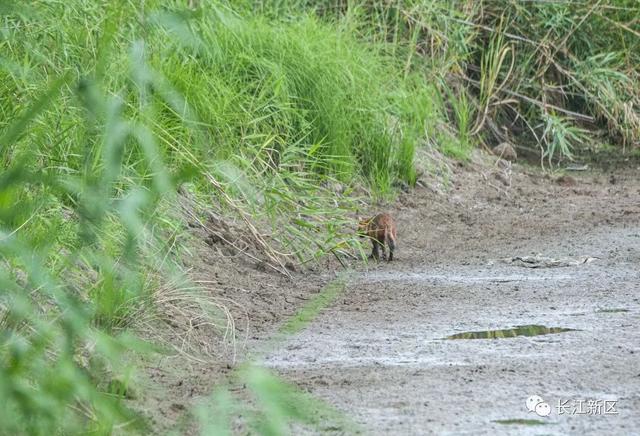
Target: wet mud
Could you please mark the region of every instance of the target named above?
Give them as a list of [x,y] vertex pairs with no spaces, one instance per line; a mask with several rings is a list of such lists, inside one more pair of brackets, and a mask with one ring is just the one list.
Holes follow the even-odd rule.
[[[423,177],[414,191],[402,195],[396,203],[376,207],[369,212],[390,211],[398,222],[398,245],[394,262],[368,263],[351,261],[343,290],[307,324],[273,347],[265,347],[293,314],[336,277],[340,264],[330,259],[287,280],[228,259],[221,259],[203,245],[194,268],[198,275],[219,285],[215,297],[230,300],[229,311],[237,321],[236,363],[256,350],[269,349],[261,364],[351,417],[366,434],[600,434],[634,434],[640,426],[640,168],[631,168],[571,173],[576,183],[569,187],[553,183],[557,175],[546,175],[533,167],[514,165],[506,186],[492,176],[493,158],[476,156],[473,162],[440,176]],[[193,404],[210,394],[235,364],[222,348],[218,358],[199,359],[167,358],[149,363],[153,387],[145,398],[146,405],[157,411],[153,419],[158,432],[168,428]],[[515,329],[526,325],[563,329],[562,333],[445,340],[454,335]],[[537,395],[549,405],[549,417],[527,410],[526,400]],[[586,404],[615,404],[614,412],[570,410],[567,405]],[[529,259],[551,259],[538,267],[529,267]],[[337,435],[346,431],[331,427],[323,432]],[[508,262],[504,259],[523,259],[527,262]],[[589,259],[588,263],[565,260]]]
[[[344,293],[313,322],[265,358],[263,364],[352,417],[367,434],[632,434],[640,429],[640,231],[639,220],[640,190],[634,171],[614,187],[602,183],[604,175],[582,175],[577,189],[562,189],[530,174],[515,179],[511,198],[497,197],[469,172],[460,175],[459,197],[443,205],[432,202],[430,196],[409,198],[395,212],[399,218],[397,262],[374,264],[351,275]],[[588,257],[594,261],[559,267],[527,268],[501,261],[506,258],[541,255],[549,258]],[[525,401],[534,394],[548,403],[549,417],[528,410]],[[518,326],[530,326],[522,335],[511,334]],[[594,406],[606,403],[610,410]]]

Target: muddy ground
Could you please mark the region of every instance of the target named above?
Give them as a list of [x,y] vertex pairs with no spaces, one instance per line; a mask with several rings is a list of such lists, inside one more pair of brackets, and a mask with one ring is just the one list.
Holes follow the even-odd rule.
[[[544,175],[537,167],[516,164],[509,168],[497,166],[493,157],[477,154],[469,165],[448,164],[452,171],[433,177],[424,177],[416,189],[386,208],[397,217],[399,245],[395,262],[369,265],[349,274],[345,291],[300,333],[290,337],[264,358],[263,364],[349,416],[368,434],[575,434],[598,431],[607,434],[632,434],[640,429],[640,183],[638,167],[572,172],[566,177]],[[215,249],[203,245],[194,257],[195,272],[215,284],[216,298],[233,300],[229,306],[237,324],[236,361],[265,344],[281,324],[334,278],[338,266],[331,262],[311,272],[295,272],[293,281],[216,254]],[[210,393],[233,367],[233,352],[220,348],[220,354],[194,360],[184,356],[156,358],[148,363],[149,384],[145,387],[144,404],[158,433],[173,427],[190,406]],[[523,324],[574,329],[567,332],[537,336],[494,339],[442,339],[455,333],[512,328]],[[503,259],[540,254],[553,259],[590,257],[591,262],[565,267],[527,268]],[[527,411],[525,400],[535,394],[550,405],[550,417]],[[607,402],[609,414],[593,406]],[[559,414],[558,401],[568,406]]]

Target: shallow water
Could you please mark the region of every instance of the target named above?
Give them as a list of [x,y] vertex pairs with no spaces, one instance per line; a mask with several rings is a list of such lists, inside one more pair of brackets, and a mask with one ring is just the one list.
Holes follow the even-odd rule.
[[548,327],[541,325],[525,325],[507,329],[491,330],[458,333],[442,338],[447,340],[470,339],[492,339],[511,338],[519,336],[534,336],[560,333],[572,331],[576,331],[576,329],[557,327]]

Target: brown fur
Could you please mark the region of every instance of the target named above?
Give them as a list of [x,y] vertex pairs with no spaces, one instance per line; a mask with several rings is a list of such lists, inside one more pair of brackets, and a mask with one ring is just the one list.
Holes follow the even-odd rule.
[[396,224],[391,216],[387,213],[381,213],[369,219],[360,220],[358,224],[358,234],[362,237],[367,237],[372,240],[373,248],[370,258],[379,259],[379,249],[382,249],[382,259],[387,260],[385,245],[389,250],[388,261],[392,261],[397,238]]

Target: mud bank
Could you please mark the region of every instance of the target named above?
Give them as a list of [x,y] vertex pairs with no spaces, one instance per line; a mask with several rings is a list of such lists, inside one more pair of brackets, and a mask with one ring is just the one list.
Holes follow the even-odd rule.
[[[353,261],[344,291],[306,327],[273,347],[274,334],[342,270],[339,264],[331,259],[288,280],[217,255],[204,243],[193,266],[199,277],[217,284],[216,299],[227,302],[237,331],[232,353],[219,346],[220,355],[197,360],[176,356],[149,362],[151,383],[145,394],[145,409],[151,409],[154,428],[160,433],[172,428],[191,406],[210,395],[237,363],[257,350],[270,349],[262,364],[353,418],[367,434],[572,434],[599,431],[606,434],[630,434],[640,428],[640,256],[640,183],[637,169],[628,169],[611,174],[597,171],[576,174],[573,186],[564,186],[533,168],[515,166],[506,186],[492,178],[491,158],[454,169],[446,178],[424,179],[414,191],[402,195],[396,203],[375,208],[389,210],[398,220],[398,248],[395,262],[367,265]],[[571,329],[562,333],[492,339],[442,339],[459,333],[506,329],[532,325]],[[583,400],[615,402],[615,414],[558,414],[558,401],[574,405]],[[539,256],[543,258],[595,259],[588,263],[552,268],[527,268],[503,259]],[[534,394],[550,405],[550,417],[527,411],[525,401]],[[334,427],[323,429],[327,433],[346,433],[350,431]]]
[[[563,189],[543,179],[522,175],[514,183],[515,196],[506,200],[477,183],[469,183],[451,203],[435,204],[424,198],[404,198],[406,205],[398,208],[402,246],[396,263],[374,265],[351,275],[345,293],[302,332],[265,358],[263,364],[352,417],[369,434],[579,434],[583,433],[630,434],[640,428],[640,262],[639,187],[632,173],[621,186],[602,185],[603,175],[587,175],[576,189]],[[492,339],[444,340],[455,333],[511,328],[530,324],[571,329],[562,333]],[[551,257],[586,256],[596,258],[591,262],[567,267],[529,268],[503,262],[504,258],[540,254]],[[535,394],[549,404],[550,416],[541,416],[526,409],[526,399]],[[460,176],[470,182],[471,172]]]

